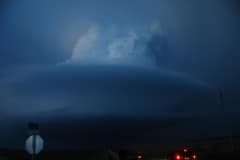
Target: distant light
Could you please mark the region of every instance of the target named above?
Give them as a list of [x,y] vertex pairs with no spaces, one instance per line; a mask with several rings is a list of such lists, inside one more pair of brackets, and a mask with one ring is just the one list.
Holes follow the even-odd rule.
[[195,155],[193,155],[193,159],[196,159],[198,157]]
[[187,152],[188,151],[187,148],[184,148],[184,152]]
[[138,154],[137,159],[141,160],[139,159],[142,159],[142,157],[143,156],[139,155]]
[[181,159],[181,156],[180,155],[176,155],[176,159],[179,160]]
[[139,160],[143,159],[142,158],[141,152],[137,152],[137,159]]

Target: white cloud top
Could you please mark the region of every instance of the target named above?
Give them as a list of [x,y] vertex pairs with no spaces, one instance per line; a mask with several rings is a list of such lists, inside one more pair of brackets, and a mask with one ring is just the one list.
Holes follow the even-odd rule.
[[156,66],[155,60],[153,56],[147,55],[148,43],[151,38],[153,34],[160,34],[159,24],[154,24],[149,27],[149,29],[141,30],[132,29],[127,31],[123,31],[119,28],[114,30],[114,34],[109,28],[109,30],[100,28],[99,26],[93,25],[88,28],[87,32],[79,37],[75,44],[74,48],[73,48],[71,57],[64,62],[68,64],[108,64],[129,65],[151,67]]

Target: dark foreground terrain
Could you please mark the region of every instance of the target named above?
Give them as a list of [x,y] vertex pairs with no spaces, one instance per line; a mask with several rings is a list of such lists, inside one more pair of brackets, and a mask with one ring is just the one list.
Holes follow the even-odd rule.
[[[136,145],[121,147],[103,147],[83,149],[51,149],[47,148],[40,153],[40,154],[36,156],[35,160],[89,160],[151,160],[168,160],[167,157],[170,153],[173,153],[180,150],[183,146],[187,147],[182,144],[169,144],[165,145],[161,144],[155,144],[151,145]],[[197,155],[199,160],[232,160],[239,159],[240,147],[239,138],[233,138],[230,144],[229,140],[229,137],[219,138],[207,140],[196,141],[187,144],[188,148],[191,148]],[[32,157],[23,149],[5,149],[1,148],[0,151],[0,160],[31,160]],[[138,159],[138,154],[141,154],[141,159]]]

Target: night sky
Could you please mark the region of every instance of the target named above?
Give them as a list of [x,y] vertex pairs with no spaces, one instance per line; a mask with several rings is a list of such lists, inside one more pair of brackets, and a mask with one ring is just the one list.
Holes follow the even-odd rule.
[[[235,0],[204,0],[200,1],[158,0],[38,0],[0,0],[0,7],[0,147],[16,147],[21,148],[27,135],[27,123],[32,120],[40,123],[40,132],[46,141],[47,147],[75,147],[105,145],[147,144],[175,141],[187,141],[198,139],[221,137],[232,135],[240,136],[240,120],[238,116],[240,112],[240,62],[240,37],[239,33],[240,21],[240,4]],[[222,91],[223,106],[219,97],[220,89]]]

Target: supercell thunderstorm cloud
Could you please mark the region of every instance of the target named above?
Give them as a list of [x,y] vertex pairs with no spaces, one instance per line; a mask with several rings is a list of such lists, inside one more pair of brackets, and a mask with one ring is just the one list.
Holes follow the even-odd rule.
[[[21,127],[31,120],[36,121],[40,123],[51,147],[91,145],[133,143],[141,139],[145,142],[153,142],[179,138],[186,139],[219,136],[226,136],[227,131],[219,131],[223,128],[229,128],[230,122],[234,126],[239,124],[239,120],[233,121],[239,111],[239,84],[237,80],[240,74],[239,69],[239,50],[237,31],[239,24],[235,15],[239,11],[233,11],[232,6],[226,1],[188,1],[188,3],[178,1],[156,0],[138,0],[126,1],[104,0],[104,2],[96,0],[81,1],[47,0],[12,0],[0,2],[0,35],[0,124],[2,132],[0,136],[1,145],[20,147],[25,133]],[[183,128],[178,135],[170,134],[182,127],[202,131],[201,137],[194,132],[185,132]],[[226,107],[222,108],[219,98],[219,87],[223,92]],[[78,135],[80,139],[66,138],[70,135]],[[16,131],[20,133],[16,136],[8,133]],[[141,134],[135,135],[139,130],[145,130]],[[240,130],[235,128],[234,134],[238,134]],[[7,142],[9,138],[15,139],[11,143]],[[129,133],[122,133],[121,130],[129,130]],[[66,134],[61,130],[69,130]]]

